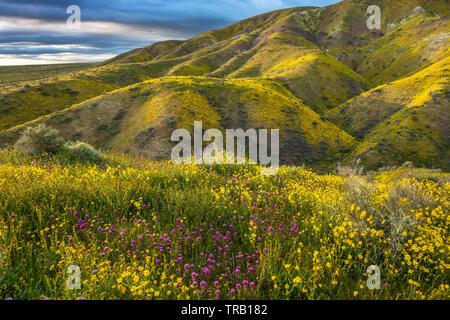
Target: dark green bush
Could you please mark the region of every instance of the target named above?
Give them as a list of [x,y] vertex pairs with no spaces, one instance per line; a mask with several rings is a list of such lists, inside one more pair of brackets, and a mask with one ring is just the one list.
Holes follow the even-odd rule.
[[68,160],[78,162],[78,161],[83,162],[102,162],[104,159],[103,155],[97,150],[89,144],[82,142],[74,142],[76,143],[71,143],[64,145],[63,156],[67,158]]

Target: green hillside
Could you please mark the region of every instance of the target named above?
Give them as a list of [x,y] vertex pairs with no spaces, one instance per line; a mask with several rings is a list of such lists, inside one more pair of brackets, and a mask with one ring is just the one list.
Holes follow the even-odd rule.
[[98,63],[71,63],[67,64],[39,65],[9,66],[0,66],[0,94],[4,94],[10,91],[13,91],[23,87],[25,85],[37,85],[41,82],[53,82],[62,76],[67,76],[68,73],[74,73],[94,67],[98,65]]
[[177,128],[185,128],[192,131],[193,121],[203,121],[203,128],[241,128],[245,130],[249,128],[265,128],[280,129],[281,162],[292,163],[298,162],[311,163],[338,156],[340,152],[351,147],[354,142],[352,137],[329,122],[321,120],[320,116],[309,108],[282,86],[274,82],[266,80],[236,79],[223,79],[200,77],[168,77],[149,81],[104,95],[73,107],[39,119],[25,125],[1,132],[0,139],[7,142],[14,142],[25,127],[43,123],[59,130],[67,140],[83,140],[97,147],[120,153],[142,154],[152,159],[165,159],[170,157],[170,151],[174,145],[170,140],[171,132]]
[[356,71],[361,74],[373,83],[377,85],[396,80],[412,74],[444,58],[449,56],[450,48],[450,18],[427,17],[418,17],[409,21],[394,31],[367,46],[362,49],[362,60]]
[[349,158],[362,158],[366,164],[372,167],[379,167],[384,165],[398,165],[408,160],[424,166],[449,168],[449,150],[450,134],[449,130],[450,98],[450,57],[447,58],[407,78],[378,87],[355,98],[326,114],[330,120],[357,138],[362,142]]

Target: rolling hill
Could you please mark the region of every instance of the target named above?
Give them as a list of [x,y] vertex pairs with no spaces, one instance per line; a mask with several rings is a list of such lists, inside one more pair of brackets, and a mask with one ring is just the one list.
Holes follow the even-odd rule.
[[[332,166],[339,161],[349,162],[360,157],[370,169],[412,161],[419,165],[449,169],[449,81],[448,76],[450,30],[448,1],[395,0],[346,0],[325,8],[303,7],[274,11],[244,20],[222,29],[214,30],[185,41],[164,41],[125,53],[99,64],[78,66],[36,78],[26,78],[13,84],[6,81],[0,100],[0,145],[14,144],[23,128],[42,122],[59,129],[67,140],[82,140],[111,151],[137,153],[150,158],[166,159],[170,149],[170,132],[176,128],[190,128],[195,120],[203,120],[206,127],[280,128],[281,152],[283,163]],[[369,30],[366,25],[368,5],[380,5],[382,16],[382,30]]]
[[450,56],[441,61],[409,77],[387,84],[382,85],[357,97],[329,112],[328,119],[335,123],[361,141],[350,157],[350,159],[361,158],[368,167],[376,168],[385,165],[396,165],[408,160],[422,166],[448,168],[450,156],[449,151],[450,136],[449,123],[450,91]]
[[280,138],[281,162],[286,163],[305,162],[310,163],[337,156],[342,150],[347,149],[355,143],[353,138],[330,122],[321,120],[320,116],[304,104],[284,87],[270,80],[252,79],[222,79],[202,77],[165,77],[159,79],[151,80],[113,92],[15,128],[0,133],[1,139],[11,143],[17,140],[23,127],[40,123],[57,129],[66,137],[72,140],[83,140],[99,148],[106,148],[114,152],[140,154],[150,158],[165,159],[170,157],[170,151],[175,144],[170,141],[171,133],[175,128],[186,128],[192,131],[194,121],[203,121],[203,129],[216,128],[224,129],[231,128],[267,128],[280,129]]

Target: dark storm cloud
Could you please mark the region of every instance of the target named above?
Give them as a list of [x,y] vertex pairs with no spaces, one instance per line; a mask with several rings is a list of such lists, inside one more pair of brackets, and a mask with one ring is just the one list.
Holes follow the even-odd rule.
[[80,6],[83,21],[106,21],[155,27],[181,32],[188,36],[216,27],[223,26],[234,21],[233,16],[228,10],[213,2],[180,0],[124,1],[120,0],[108,1],[101,0],[85,1],[58,1],[54,0],[36,1],[12,1],[0,0],[0,16],[28,18],[52,21],[59,21],[64,22],[68,16],[66,10],[68,6],[74,4]]

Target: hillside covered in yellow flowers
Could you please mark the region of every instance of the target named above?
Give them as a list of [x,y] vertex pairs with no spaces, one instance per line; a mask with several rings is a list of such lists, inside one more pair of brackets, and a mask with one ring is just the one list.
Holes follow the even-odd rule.
[[[346,0],[324,8],[300,7],[269,12],[183,41],[163,41],[125,53],[102,63],[65,65],[53,69],[48,66],[23,66],[14,70],[9,67],[0,68],[0,148],[13,145],[25,128],[43,123],[60,130],[66,140],[86,142],[104,150],[140,155],[150,159],[169,159],[167,150],[174,146],[167,140],[174,128],[191,129],[193,119],[204,120],[206,128],[220,129],[261,127],[280,130],[282,163],[292,165],[305,165],[327,170],[335,169],[339,162],[348,164],[358,158],[370,169],[401,165],[408,160],[421,167],[449,169],[449,47],[449,4],[441,0]],[[371,30],[367,27],[368,5],[378,5],[382,13],[380,30]]]

